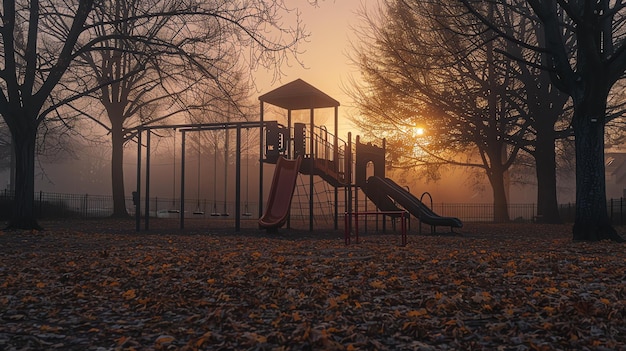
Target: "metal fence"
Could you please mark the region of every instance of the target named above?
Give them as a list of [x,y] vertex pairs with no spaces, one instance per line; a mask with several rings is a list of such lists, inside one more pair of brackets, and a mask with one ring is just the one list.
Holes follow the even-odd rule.
[[[35,194],[35,214],[38,219],[73,218],[91,218],[108,217],[113,215],[113,196],[84,194],[69,194],[45,192],[41,191]],[[213,201],[206,199],[187,199],[185,203],[185,217],[221,217],[226,218],[234,215],[235,202]],[[155,197],[150,199],[149,209],[151,217],[168,218],[179,218],[180,200],[176,199]],[[13,195],[11,191],[5,190],[0,193],[0,219],[7,219],[11,211]],[[241,203],[241,213],[245,216],[253,216],[259,212],[256,203]],[[126,196],[125,201],[125,206],[129,215],[134,215],[135,211],[132,196]],[[142,209],[145,199],[141,199]]]
[[[113,215],[113,201],[111,196],[83,194],[70,194],[43,192],[37,192],[35,196],[35,214],[40,219],[71,218],[84,218],[107,217]],[[456,217],[465,222],[494,222],[494,205],[481,203],[434,203],[432,207],[433,211],[442,216]],[[235,209],[235,202],[214,201],[206,199],[188,199],[185,203],[185,217],[214,217],[227,218],[234,215]],[[179,218],[180,201],[176,199],[155,197],[150,199],[150,217]],[[510,221],[533,221],[536,217],[536,204],[509,204],[507,208]],[[626,198],[609,199],[607,203],[608,213],[614,225],[622,225],[626,223]],[[6,220],[11,212],[13,195],[10,191],[6,190],[0,192],[0,217]],[[314,216],[324,217],[324,220],[331,220],[333,204],[328,202],[323,205],[315,203]],[[565,222],[574,222],[575,203],[559,205],[561,217]],[[246,217],[258,218],[258,204],[254,202],[247,203],[241,202],[241,214]],[[308,211],[294,208],[300,205],[292,203],[292,216],[297,217],[308,217]],[[127,196],[126,201],[126,207],[129,214],[134,215],[135,206],[133,205],[132,196]],[[364,201],[360,201],[359,208],[374,208],[373,204],[368,204]],[[339,202],[339,212],[343,214],[345,207],[344,202]],[[145,200],[141,199],[143,206]]]
[[[427,199],[425,204],[437,214],[441,216],[450,217],[455,217],[460,219],[464,222],[495,222],[495,216],[496,208],[493,204],[485,203],[430,203]],[[536,204],[507,204],[507,211],[510,220],[517,221],[533,221],[536,216]],[[375,209],[375,205],[369,201],[361,198],[356,206],[360,211],[365,210],[371,210]]]
[[[609,199],[607,202],[607,211],[613,225],[622,225],[626,224],[626,198],[620,198],[616,199]],[[574,222],[575,218],[575,203],[568,203],[559,205],[559,209],[562,220],[566,222]]]
[[[435,203],[433,206],[433,211],[442,216],[458,218],[465,222],[494,222],[496,208],[493,204],[475,203],[470,204],[454,203],[449,204],[445,203]],[[536,204],[508,204],[507,211],[510,220],[517,221],[532,221],[536,216]]]
[[[113,203],[112,196],[81,194],[71,194],[44,192],[35,193],[35,214],[39,219],[72,218],[106,217],[113,215]],[[7,217],[10,212],[12,204],[13,195],[9,190],[4,190],[0,195],[0,202],[2,216]],[[132,207],[132,198],[126,198],[127,208]]]
[[626,221],[626,198],[620,198],[618,199],[610,199],[608,203],[608,207],[609,215],[611,219],[613,224],[618,225],[623,225]]

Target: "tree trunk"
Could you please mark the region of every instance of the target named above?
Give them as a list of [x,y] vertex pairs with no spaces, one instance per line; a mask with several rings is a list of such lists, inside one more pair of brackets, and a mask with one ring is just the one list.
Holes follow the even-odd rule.
[[35,215],[34,186],[35,162],[36,128],[35,131],[31,131],[18,135],[13,135],[13,141],[15,153],[15,193],[13,211],[11,219],[8,224],[7,229],[42,230],[41,226],[37,222]]
[[557,224],[562,222],[559,211],[557,197],[556,164],[556,155],[554,137],[554,128],[550,127],[551,134],[537,132],[536,148],[534,154],[537,184],[537,221],[543,223]]
[[494,222],[501,223],[510,221],[508,210],[507,193],[505,184],[504,179],[504,171],[491,169],[487,171],[489,172],[488,177],[490,184],[492,188],[494,200],[493,204],[494,212]]
[[601,99],[588,98],[585,102],[581,103],[575,111],[573,124],[575,137],[576,171],[576,203],[575,222],[573,228],[573,240],[578,241],[590,241],[611,240],[623,242],[623,240],[612,226],[607,209],[605,175],[604,150],[604,121],[605,109]]
[[126,206],[123,164],[124,140],[122,128],[114,126],[111,130],[112,142],[111,176],[112,184],[113,206],[113,216],[118,218],[129,217]]

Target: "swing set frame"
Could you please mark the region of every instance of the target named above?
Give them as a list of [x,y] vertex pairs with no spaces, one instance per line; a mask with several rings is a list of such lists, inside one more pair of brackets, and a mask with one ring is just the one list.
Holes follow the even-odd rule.
[[[175,133],[180,132],[182,136],[181,138],[180,183],[180,208],[178,209],[179,217],[180,229],[184,229],[185,211],[185,177],[186,133],[208,131],[223,130],[227,133],[231,130],[236,130],[236,150],[241,150],[241,129],[258,129],[261,137],[260,142],[262,145],[264,129],[269,122],[257,121],[247,121],[245,122],[233,122],[211,123],[166,125],[152,126],[141,126],[136,129],[137,145],[137,174],[136,189],[133,195],[135,199],[141,199],[142,175],[142,151],[145,147],[145,168],[144,221],[144,229],[149,230],[150,188],[150,163],[151,135],[154,134],[154,130],[166,129],[173,129]],[[241,227],[241,216],[249,216],[247,209],[245,214],[241,214],[241,153],[236,151],[235,164],[235,231],[240,231]],[[141,201],[135,202],[135,209],[136,231],[141,231]],[[145,146],[143,139],[145,131]],[[263,170],[261,166],[260,173]]]
[[[185,124],[162,126],[141,126],[131,131],[136,133],[138,147],[137,156],[137,191],[132,195],[134,199],[140,199],[141,173],[142,133],[146,130],[146,161],[145,228],[148,229],[149,213],[149,162],[150,136],[153,129],[173,128],[182,132],[181,186],[180,209],[180,228],[184,230],[184,192],[185,132],[222,129],[226,130],[237,129],[237,150],[241,150],[241,129],[248,129],[259,128],[259,199],[258,203],[259,219],[263,214],[263,185],[265,184],[263,174],[264,155],[268,157],[268,152],[265,135],[265,130],[271,130],[270,124],[276,128],[278,121],[264,121],[264,105],[268,104],[287,110],[287,126],[280,126],[290,132],[286,137],[286,149],[287,157],[292,156],[291,151],[292,142],[290,133],[292,129],[291,116],[294,110],[309,110],[309,139],[308,154],[311,160],[315,160],[316,152],[314,144],[315,136],[315,109],[334,108],[334,152],[338,154],[338,114],[339,102],[301,79],[297,79],[260,96],[259,121],[231,122],[200,124]],[[236,199],[235,230],[240,232],[241,208],[241,152],[236,154]],[[338,229],[339,214],[338,207],[339,200],[338,187],[335,185],[334,194],[335,213],[334,218],[334,228]],[[351,212],[352,192],[352,185],[345,188],[346,202],[346,211]],[[136,205],[136,228],[139,232],[141,225],[141,201],[137,200]],[[309,197],[309,230],[313,232],[313,196]],[[309,173],[309,195],[314,193],[314,172]],[[348,133],[349,140],[347,148],[349,155],[347,159],[349,163],[352,157],[350,142],[350,133]],[[272,149],[272,155],[277,156],[275,151],[280,151]],[[351,162],[346,172],[350,174]],[[347,180],[351,182],[351,175]],[[300,150],[306,154],[306,150]]]

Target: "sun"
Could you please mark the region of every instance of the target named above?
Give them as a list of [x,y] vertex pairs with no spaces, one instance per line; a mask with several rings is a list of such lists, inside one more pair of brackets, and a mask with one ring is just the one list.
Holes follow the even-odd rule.
[[415,130],[415,132],[417,136],[421,136],[424,135],[425,132],[424,128],[420,127],[417,127]]

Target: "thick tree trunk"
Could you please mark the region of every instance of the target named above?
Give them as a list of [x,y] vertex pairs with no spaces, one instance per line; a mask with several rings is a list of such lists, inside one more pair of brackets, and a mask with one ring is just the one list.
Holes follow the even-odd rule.
[[505,184],[504,179],[504,171],[499,171],[489,170],[488,178],[492,188],[494,200],[493,204],[494,214],[494,222],[501,223],[510,221],[508,210],[507,193]]
[[589,241],[612,240],[622,242],[623,240],[612,226],[607,210],[604,155],[604,117],[605,111],[603,103],[597,103],[598,106],[593,106],[593,101],[588,101],[586,105],[581,104],[575,112],[574,119],[574,125],[576,156],[576,216],[573,228],[573,239],[577,241]]
[[15,151],[15,192],[13,212],[7,228],[9,229],[42,230],[41,226],[37,222],[35,215],[34,186],[35,160],[36,132],[32,131],[19,135],[14,135],[13,140]]
[[[555,144],[553,135],[547,135],[538,131],[534,156],[537,182],[537,221],[543,223],[548,223],[557,224],[562,222],[559,212],[557,199],[556,162],[556,157]],[[554,135],[552,126],[550,129]]]
[[111,132],[112,138],[112,149],[111,170],[113,205],[113,217],[123,218],[129,216],[126,208],[125,187],[124,182],[123,161],[124,143],[123,132],[121,128],[112,128]]

